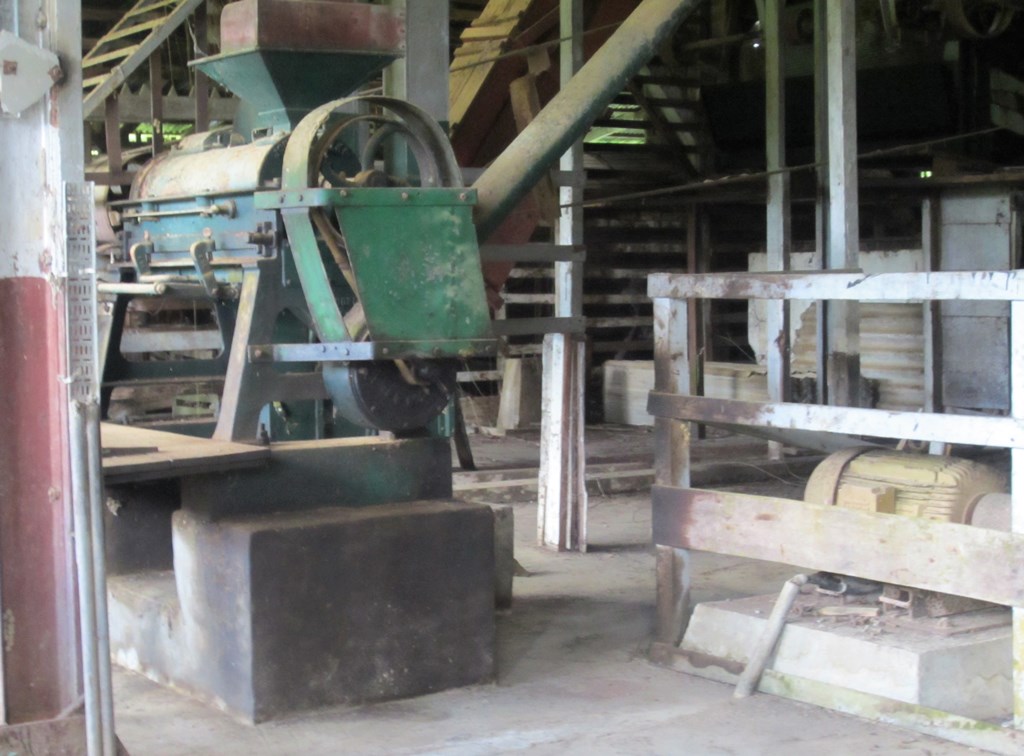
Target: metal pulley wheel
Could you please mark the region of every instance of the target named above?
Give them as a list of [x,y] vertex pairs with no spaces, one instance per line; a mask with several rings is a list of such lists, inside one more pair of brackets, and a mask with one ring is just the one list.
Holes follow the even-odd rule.
[[944,0],[943,11],[946,19],[952,29],[962,38],[982,40],[998,37],[1008,29],[1017,10],[1004,0]]
[[[406,183],[375,170],[375,152],[387,138],[400,138],[415,159],[420,187],[462,187],[461,173],[444,131],[427,113],[406,102],[377,95],[334,101],[310,113],[297,126],[289,140],[284,157],[282,189],[299,191],[324,186],[338,189],[383,186]],[[363,427],[404,433],[423,427],[446,407],[455,388],[456,364],[451,361],[378,361],[353,363],[324,363],[323,379],[338,412],[350,421]],[[322,342],[360,341],[368,337],[357,283],[348,261],[343,229],[321,207],[282,209],[292,253],[317,334]],[[326,245],[353,292],[357,303],[342,313],[330,285],[320,249],[320,241]],[[358,158],[344,145],[353,128],[372,127],[373,133]],[[364,104],[381,112],[366,114],[352,114],[353,105]]]

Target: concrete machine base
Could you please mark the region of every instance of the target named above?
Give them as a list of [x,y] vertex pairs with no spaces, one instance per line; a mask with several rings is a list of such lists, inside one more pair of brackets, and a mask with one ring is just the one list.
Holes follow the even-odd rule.
[[[281,446],[262,470],[182,481],[182,507],[170,516],[174,569],[117,571],[110,581],[111,646],[116,662],[154,680],[197,697],[247,721],[258,722],[289,713],[323,707],[417,695],[492,680],[494,672],[494,519],[489,507],[444,499],[451,475],[417,475],[415,485],[384,484],[376,488],[401,498],[426,494],[438,497],[393,503],[351,501],[384,474],[383,458],[405,457],[405,465],[388,466],[395,478],[411,468],[447,469],[447,441],[430,439],[382,443],[376,439]],[[135,492],[133,507],[146,499]],[[359,464],[338,464],[350,456]]]
[[[1004,608],[988,609],[949,617],[911,619],[897,615],[865,616],[863,608],[835,601],[823,604],[821,596],[799,595],[769,666],[773,677],[810,681],[823,691],[843,689],[974,719],[1003,721],[1012,709],[1010,615]],[[697,604],[680,648],[673,655],[672,666],[696,675],[733,684],[765,628],[776,595]],[[832,693],[821,700],[811,702],[830,707]]]

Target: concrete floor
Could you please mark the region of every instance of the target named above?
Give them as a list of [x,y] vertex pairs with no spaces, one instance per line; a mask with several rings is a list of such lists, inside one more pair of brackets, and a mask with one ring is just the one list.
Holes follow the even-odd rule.
[[[732,700],[730,687],[653,666],[644,657],[653,622],[653,552],[649,545],[649,497],[645,494],[591,498],[591,552],[584,555],[551,553],[534,547],[536,506],[531,503],[516,504],[517,558],[529,575],[515,578],[515,608],[499,618],[497,684],[445,692],[419,699],[329,711],[252,728],[123,670],[116,671],[117,730],[129,752],[138,756],[189,754],[430,754],[476,755],[525,751],[534,754],[814,754],[959,754],[972,749],[761,694],[741,701]],[[696,555],[695,600],[776,591],[794,568],[710,555]],[[776,480],[772,492],[798,497],[801,486]]]

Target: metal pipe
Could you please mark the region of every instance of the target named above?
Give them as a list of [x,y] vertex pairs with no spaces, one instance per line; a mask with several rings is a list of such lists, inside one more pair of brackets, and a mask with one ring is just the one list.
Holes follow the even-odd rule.
[[109,624],[107,605],[107,587],[105,562],[104,493],[102,470],[102,452],[100,434],[100,404],[94,400],[86,404],[87,455],[89,479],[89,504],[93,586],[95,609],[95,648],[98,677],[99,709],[103,756],[116,756],[116,741],[114,722],[112,678],[110,661]]
[[571,145],[580,138],[614,98],[621,93],[629,79],[652,58],[657,48],[703,0],[643,0],[622,25],[481,176],[473,185],[479,195],[474,217],[480,241],[485,241],[509,213]]
[[71,401],[69,422],[70,428],[70,461],[72,484],[74,540],[81,629],[82,664],[87,751],[90,756],[99,756],[102,752],[102,728],[100,710],[100,687],[97,656],[94,563],[91,546],[89,457],[86,406],[82,401]]
[[767,621],[766,626],[747,664],[739,678],[734,693],[734,698],[746,698],[755,690],[766,667],[768,660],[778,643],[786,623],[787,616],[801,588],[808,580],[806,575],[798,574],[785,583]]

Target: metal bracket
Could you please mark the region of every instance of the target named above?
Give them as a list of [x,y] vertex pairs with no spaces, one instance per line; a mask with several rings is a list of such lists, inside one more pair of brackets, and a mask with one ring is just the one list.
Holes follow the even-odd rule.
[[475,355],[492,356],[497,353],[497,341],[492,339],[471,339],[450,341],[364,342],[347,342],[300,344],[273,344],[251,345],[248,351],[249,361],[254,362],[339,362],[408,359],[431,359],[462,358]]
[[132,263],[140,277],[151,273],[151,267],[150,263],[154,248],[153,242],[140,242],[131,246],[129,254]]
[[218,285],[212,265],[212,253],[215,248],[215,242],[210,239],[203,239],[192,244],[189,251],[190,256],[208,295],[212,298],[216,299],[218,295]]
[[0,30],[0,107],[4,113],[13,114],[20,113],[38,102],[56,84],[64,79],[57,55],[28,42],[6,30]]

